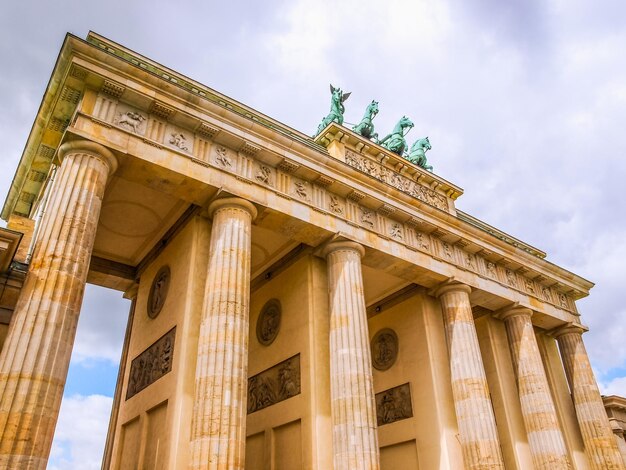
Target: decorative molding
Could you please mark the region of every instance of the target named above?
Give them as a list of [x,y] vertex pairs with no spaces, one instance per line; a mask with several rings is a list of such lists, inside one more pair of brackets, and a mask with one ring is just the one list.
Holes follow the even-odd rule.
[[392,423],[401,420],[413,417],[410,387],[409,383],[408,383],[377,393],[375,396],[377,419],[377,425],[380,426]]
[[121,97],[124,92],[126,88],[120,84],[109,80],[105,80],[101,90],[104,93],[112,97],[117,99]]
[[131,364],[129,379],[126,396],[126,401],[143,390],[160,378],[170,372],[172,368],[175,340],[176,327],[174,327],[134,359]]
[[319,176],[315,181],[315,183],[324,188],[327,188],[335,182],[335,180],[328,177],[324,175],[319,175]]
[[378,213],[379,213],[384,216],[388,216],[396,212],[396,208],[393,207],[386,204],[383,204],[382,206],[378,208]]
[[150,113],[155,115],[166,120],[170,117],[175,113],[174,109],[164,104],[157,101],[153,101],[150,107]]
[[42,144],[40,144],[37,151],[37,156],[50,161],[52,160],[56,151],[56,149],[52,147]]
[[[297,198],[317,211],[342,218],[347,224],[376,232],[381,237],[401,244],[411,251],[419,250],[466,271],[470,271],[508,287],[529,295],[575,314],[572,301],[567,295],[564,302],[550,289],[540,284],[545,278],[536,275],[537,286],[521,273],[531,273],[522,269],[507,277],[505,267],[507,259],[493,260],[494,253],[488,249],[479,249],[475,254],[466,250],[470,243],[416,216],[409,216],[408,220],[397,220],[403,218],[394,205],[384,203],[375,211],[360,204],[367,195],[353,189],[345,197],[350,203],[337,194],[331,193],[329,188],[336,180],[321,174],[312,182],[287,176],[301,168],[298,164],[284,158],[275,167],[255,160],[253,155],[260,148],[247,142],[240,149],[240,154],[221,145],[210,145],[210,157],[205,161],[194,160],[199,164],[208,165],[207,161],[233,174],[235,178],[247,184],[260,184],[271,187],[278,196],[288,199]],[[139,134],[143,132],[148,136],[145,142],[158,148],[164,148],[157,142],[166,142],[169,133],[179,128],[167,125],[153,118],[148,119],[126,105],[120,104],[117,110],[117,118],[110,118],[116,125]],[[373,176],[392,185],[404,177],[402,190],[409,193],[417,191],[422,195],[424,190],[433,191],[404,176],[396,174],[390,169],[347,150],[354,157],[363,159],[368,162],[367,167],[376,169]],[[220,130],[208,124],[202,122],[196,129],[196,133],[212,137]],[[55,150],[48,147],[40,147],[50,154],[54,155]],[[451,242],[442,238],[454,237],[457,241]],[[119,114],[120,110],[128,112]]]
[[40,183],[44,182],[47,176],[46,172],[39,171],[32,169],[31,169],[28,174],[27,179],[35,182]]
[[357,203],[363,199],[364,199],[365,195],[365,194],[362,193],[355,190],[352,190],[347,196],[348,199],[352,201]]
[[284,158],[277,166],[277,168],[285,173],[294,173],[301,166]]
[[248,379],[247,408],[247,413],[250,414],[285,400],[301,393],[300,366],[300,353],[268,369],[253,376]]
[[250,142],[246,141],[244,141],[244,142],[240,148],[240,152],[241,152],[247,155],[252,156],[256,155],[261,149],[261,148]]
[[51,130],[57,132],[63,133],[69,124],[69,120],[65,119],[66,120],[55,117],[52,117],[49,122],[47,127]]
[[438,193],[432,189],[422,185],[399,173],[354,152],[350,150],[346,150],[346,163],[350,166],[382,182],[386,183],[399,190],[425,203],[442,210],[449,211],[449,205],[446,197]]
[[87,71],[84,69],[76,65],[72,65],[70,72],[70,76],[77,79],[81,81],[84,81],[87,76]]
[[212,140],[220,131],[220,129],[209,124],[205,122],[200,122],[195,131],[198,134],[208,139]]
[[63,88],[60,96],[60,100],[68,102],[74,105],[77,105],[82,95],[81,91],[66,85]]

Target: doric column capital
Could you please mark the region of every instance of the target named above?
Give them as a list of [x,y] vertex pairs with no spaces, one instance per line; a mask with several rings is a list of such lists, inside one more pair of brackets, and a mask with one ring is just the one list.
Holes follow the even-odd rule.
[[341,250],[346,251],[350,251],[358,253],[359,257],[362,258],[365,252],[363,246],[356,242],[346,240],[342,241],[333,241],[327,244],[322,250],[322,256],[327,258],[329,254]]
[[454,292],[464,292],[469,295],[472,291],[471,287],[465,284],[456,281],[450,282],[448,281],[435,288],[434,295],[438,298],[447,293]]
[[208,216],[212,218],[217,211],[225,208],[232,207],[244,210],[250,214],[253,221],[256,217],[258,212],[254,204],[247,200],[241,198],[233,197],[229,197],[227,198],[221,198],[214,201],[210,204],[207,210]]
[[107,148],[95,142],[84,140],[77,140],[64,143],[59,148],[57,153],[59,161],[62,162],[66,155],[73,153],[86,153],[94,156],[104,161],[107,165],[109,169],[109,176],[116,172],[118,165],[118,161],[114,154]]
[[518,306],[511,306],[513,307],[508,307],[498,311],[493,316],[501,320],[505,320],[512,317],[517,316],[522,316],[526,317],[531,318],[533,314],[533,312],[530,308]]
[[577,334],[582,336],[582,334],[588,331],[588,328],[582,325],[570,322],[566,324],[551,331],[550,335],[557,339],[562,336],[568,334]]

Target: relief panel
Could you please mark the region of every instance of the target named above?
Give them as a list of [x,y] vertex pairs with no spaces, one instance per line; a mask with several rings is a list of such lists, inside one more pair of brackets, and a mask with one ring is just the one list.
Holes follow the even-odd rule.
[[135,395],[171,371],[172,367],[175,339],[176,327],[174,327],[134,359],[131,364],[126,400]]
[[255,412],[297,395],[301,393],[300,370],[300,355],[298,354],[268,369],[253,376],[248,379],[248,397],[247,410],[248,414]]
[[[117,107],[113,121],[113,124],[127,131],[140,135],[145,135],[146,133],[148,119],[146,113],[123,103],[120,103]],[[102,118],[103,120],[110,121],[110,119]]]
[[410,389],[409,382],[402,385],[380,392],[375,395],[377,418],[377,424],[380,426],[413,417]]

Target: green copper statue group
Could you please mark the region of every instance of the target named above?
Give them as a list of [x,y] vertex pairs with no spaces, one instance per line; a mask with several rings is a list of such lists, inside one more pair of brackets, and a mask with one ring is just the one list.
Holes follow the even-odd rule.
[[[413,143],[407,152],[408,145],[405,136],[414,126],[413,122],[407,117],[403,116],[394,127],[391,133],[379,140],[373,122],[379,110],[377,101],[373,100],[366,109],[362,119],[358,124],[351,128],[354,132],[366,138],[428,171],[432,171],[433,167],[429,165],[425,154],[431,147],[428,137],[419,139]],[[343,103],[347,100],[351,93],[345,93],[339,88],[335,88],[331,83],[330,87],[331,95],[331,108],[329,114],[323,118],[317,129],[315,136],[319,135],[332,121],[342,125],[344,121],[345,107]]]

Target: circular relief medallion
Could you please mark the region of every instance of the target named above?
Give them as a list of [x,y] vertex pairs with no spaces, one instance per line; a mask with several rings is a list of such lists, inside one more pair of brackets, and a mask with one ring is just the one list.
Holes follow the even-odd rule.
[[151,286],[147,304],[147,312],[149,317],[153,319],[157,317],[163,307],[168,291],[170,280],[170,269],[167,265],[160,268],[155,277]]
[[256,329],[257,338],[260,343],[266,346],[270,345],[275,339],[280,329],[281,317],[281,303],[276,299],[270,299],[263,307],[257,320]]
[[377,332],[374,336],[371,342],[371,353],[373,366],[378,370],[384,371],[390,368],[396,361],[398,353],[398,338],[396,333],[392,329],[384,328]]

